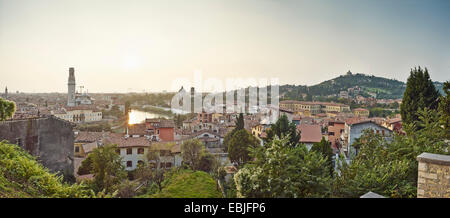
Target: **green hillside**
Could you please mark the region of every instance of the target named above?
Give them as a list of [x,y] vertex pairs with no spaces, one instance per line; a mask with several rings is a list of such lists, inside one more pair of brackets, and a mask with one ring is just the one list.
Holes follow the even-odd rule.
[[[306,95],[317,96],[322,96],[339,95],[340,91],[348,91],[349,88],[354,88],[358,91],[349,94],[357,95],[361,95],[365,97],[371,96],[371,94],[376,94],[377,99],[397,99],[402,98],[406,87],[405,83],[401,81],[371,75],[359,74],[360,73],[355,74],[348,72],[347,74],[328,80],[312,86],[304,86],[284,85],[280,86],[280,94],[285,96],[285,99],[308,100],[301,97]],[[437,89],[443,94],[442,83],[438,82],[434,82]]]
[[202,171],[180,170],[175,170],[170,172],[165,175],[166,177],[164,182],[162,191],[156,194],[148,196],[142,196],[140,197],[161,198],[218,198],[222,197],[221,193],[218,189],[215,181],[212,176],[207,173]]

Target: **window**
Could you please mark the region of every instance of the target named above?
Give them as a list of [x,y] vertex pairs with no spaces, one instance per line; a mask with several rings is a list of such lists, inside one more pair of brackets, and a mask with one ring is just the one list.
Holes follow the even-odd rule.
[[133,154],[132,153],[132,148],[127,148],[127,155]]
[[166,163],[162,162],[160,164],[160,168],[164,168],[165,164]]
[[144,148],[138,148],[138,154],[144,154]]
[[75,152],[80,152],[80,150],[79,146],[76,146],[75,148]]
[[116,153],[120,155],[120,149],[116,149]]
[[334,132],[329,132],[330,137],[331,136],[334,136],[335,135]]
[[158,134],[160,134],[160,130],[158,128],[157,133]]
[[166,168],[171,168],[172,167],[172,163],[171,162],[167,162],[166,164]]
[[132,167],[132,161],[127,161],[127,167]]
[[138,160],[137,164],[138,162],[138,165],[142,165],[140,166],[144,165],[144,162],[142,160]]

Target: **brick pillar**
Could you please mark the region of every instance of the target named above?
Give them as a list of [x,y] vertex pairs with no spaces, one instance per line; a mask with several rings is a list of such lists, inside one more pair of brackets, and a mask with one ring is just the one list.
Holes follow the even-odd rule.
[[427,153],[421,153],[417,158],[418,162],[418,177],[417,198],[450,198],[450,155],[443,155]]

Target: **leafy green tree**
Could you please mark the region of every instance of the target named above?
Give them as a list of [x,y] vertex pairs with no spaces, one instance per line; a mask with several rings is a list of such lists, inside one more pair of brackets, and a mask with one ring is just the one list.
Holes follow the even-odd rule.
[[311,149],[311,151],[314,151],[318,153],[322,154],[323,158],[327,160],[328,166],[330,170],[330,175],[333,175],[334,169],[333,156],[333,151],[329,142],[323,137],[319,143],[314,143],[314,144]]
[[320,153],[313,151],[308,152],[306,146],[302,146],[292,147],[289,141],[289,137],[284,137],[280,140],[276,135],[273,140],[264,146],[254,149],[252,155],[256,159],[252,162],[247,164],[235,174],[234,179],[236,184],[237,194],[238,197],[257,198],[261,197],[266,198],[276,198],[280,197],[287,198],[318,197],[329,197],[331,192],[331,180],[327,163]]
[[12,118],[15,112],[15,103],[11,101],[5,100],[2,98],[0,98],[0,121],[3,121],[9,118]]
[[125,179],[127,175],[122,164],[122,158],[116,153],[117,145],[107,145],[94,149],[90,155],[92,155],[92,171],[91,171],[94,175],[94,189],[97,193],[103,190],[107,193],[112,193],[117,190],[117,186]]
[[424,70],[419,67],[417,68],[411,69],[410,75],[407,81],[406,85],[406,89],[404,93],[402,103],[400,106],[400,112],[402,117],[403,123],[413,123],[418,118],[416,113],[420,109],[426,108],[435,109],[438,107],[438,99],[440,96],[439,92],[436,89],[430,78],[427,68],[424,69]]
[[244,129],[244,117],[243,113],[240,113],[236,121],[236,127],[237,131],[243,129]]
[[234,134],[233,135],[229,143],[228,144],[228,156],[231,162],[237,163],[237,164],[241,166],[251,159],[250,155],[249,157],[250,150],[248,149],[255,148],[259,145],[259,140],[251,134],[246,130],[245,129],[241,129]]
[[340,174],[336,179],[333,186],[333,194],[337,197],[358,197],[370,191],[372,191],[387,197],[415,197],[417,193],[417,184],[418,164],[416,157],[424,152],[440,154],[449,154],[449,144],[445,140],[445,130],[439,123],[439,114],[435,111],[426,108],[418,111],[418,121],[413,124],[406,124],[407,132],[414,132],[414,134],[402,135],[395,134],[392,139],[388,140],[381,136],[370,131],[364,132],[359,141],[359,152],[349,165],[345,164],[345,161],[341,160],[339,168]]
[[197,170],[199,166],[200,161],[205,152],[204,144],[199,140],[197,139],[192,139],[190,140],[184,141],[181,146],[181,151],[184,164],[185,163],[189,165],[193,170]]
[[218,163],[217,159],[211,153],[207,152],[205,152],[201,157],[198,166],[198,170],[200,170],[206,172],[214,172],[214,171],[217,167]]
[[270,128],[266,131],[267,135],[267,137],[266,141],[269,142],[276,136],[279,138],[282,138],[289,135],[289,141],[291,145],[291,146],[295,146],[299,143],[300,137],[300,133],[297,129],[296,125],[292,122],[290,122],[285,114],[282,114],[275,124],[272,124]]
[[77,173],[79,175],[84,175],[92,173],[92,156],[90,153],[86,158],[86,159],[82,161]]

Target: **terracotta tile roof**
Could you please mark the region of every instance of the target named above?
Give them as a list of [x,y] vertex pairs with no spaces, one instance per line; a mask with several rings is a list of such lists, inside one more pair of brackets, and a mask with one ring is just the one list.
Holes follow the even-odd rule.
[[175,124],[173,120],[164,119],[156,118],[148,118],[144,121],[147,123],[159,123],[159,127],[162,128],[174,128],[175,126]]
[[117,146],[121,148],[128,147],[146,147],[150,146],[151,143],[150,142],[147,138],[143,137],[125,137],[122,135],[110,135],[112,136],[106,138],[103,142],[103,144],[114,144],[119,145]]
[[131,135],[146,135],[147,133],[147,129],[145,123],[141,123],[143,124],[137,124],[129,125],[128,128],[128,134]]
[[301,125],[297,125],[297,128],[300,132],[301,130],[301,137],[300,142],[305,143],[313,143],[320,142],[322,138],[321,126],[319,125],[299,124]]
[[366,118],[358,117],[354,117],[346,119],[345,118],[345,122],[347,125],[351,125],[361,123],[370,122],[370,119]]
[[104,133],[100,132],[90,132],[80,131],[75,137],[75,142],[92,142],[100,140],[102,138],[103,134],[110,134],[107,132]]
[[153,143],[151,144],[150,149],[155,150],[169,150],[173,153],[180,153],[181,151],[181,147],[182,141],[172,141],[168,142],[159,142]]
[[174,128],[175,126],[175,124],[173,120],[163,120],[165,119],[161,120],[160,127],[163,128]]

